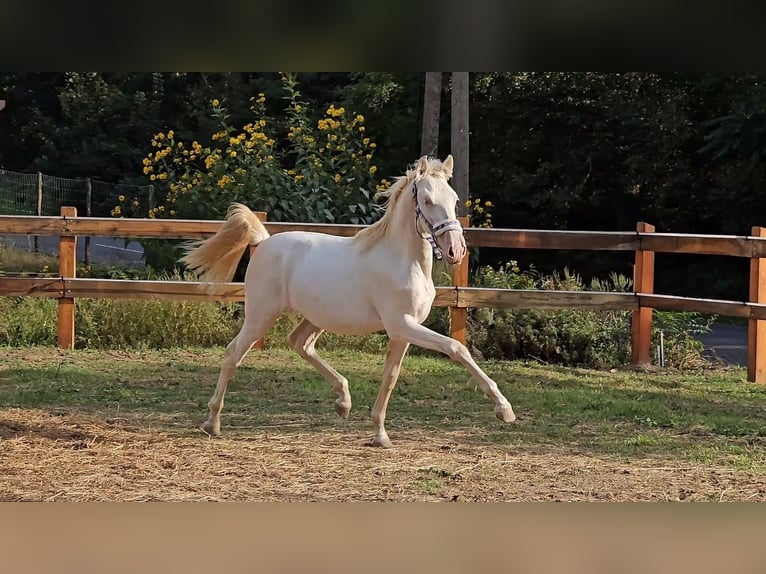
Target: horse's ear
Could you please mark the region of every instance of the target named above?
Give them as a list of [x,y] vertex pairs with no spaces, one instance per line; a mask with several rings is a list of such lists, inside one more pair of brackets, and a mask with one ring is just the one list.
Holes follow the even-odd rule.
[[447,179],[451,178],[453,174],[453,166],[454,162],[453,157],[450,153],[443,162],[443,169],[446,175]]
[[429,167],[429,163],[428,156],[423,155],[418,161],[416,165],[416,173],[418,178],[422,178],[427,174]]

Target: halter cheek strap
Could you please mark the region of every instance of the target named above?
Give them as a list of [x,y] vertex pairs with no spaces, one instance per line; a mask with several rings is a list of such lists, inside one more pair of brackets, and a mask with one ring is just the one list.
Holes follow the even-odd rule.
[[[412,191],[415,203],[415,218],[416,230],[422,238],[429,242],[436,258],[440,261],[443,257],[443,253],[436,243],[434,238],[448,231],[453,230],[462,231],[462,227],[459,221],[455,219],[444,219],[433,225],[425,216],[420,207],[418,199],[418,191],[416,183],[414,181]],[[426,235],[419,231],[418,226],[418,220],[422,220],[431,234]]]

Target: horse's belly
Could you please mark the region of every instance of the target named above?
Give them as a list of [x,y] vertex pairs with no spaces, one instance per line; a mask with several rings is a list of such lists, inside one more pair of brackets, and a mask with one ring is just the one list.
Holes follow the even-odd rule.
[[352,335],[367,334],[384,328],[376,310],[367,297],[367,292],[360,281],[350,280],[345,282],[327,281],[325,277],[315,276],[313,281],[303,282],[297,287],[293,285],[290,291],[290,307],[317,326],[333,333]]
[[346,305],[307,306],[297,305],[292,308],[301,314],[313,324],[329,332],[346,335],[362,335],[384,329],[382,323],[374,310],[365,305],[354,305],[350,302]]

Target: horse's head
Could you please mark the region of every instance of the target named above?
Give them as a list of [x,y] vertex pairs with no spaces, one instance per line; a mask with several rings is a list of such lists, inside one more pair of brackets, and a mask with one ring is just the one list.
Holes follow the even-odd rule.
[[450,154],[442,163],[424,156],[417,161],[412,182],[412,193],[415,201],[417,231],[424,237],[430,236],[438,247],[446,262],[451,265],[458,265],[466,254],[466,246],[462,227],[456,218],[457,194],[448,182],[453,173],[453,158]]

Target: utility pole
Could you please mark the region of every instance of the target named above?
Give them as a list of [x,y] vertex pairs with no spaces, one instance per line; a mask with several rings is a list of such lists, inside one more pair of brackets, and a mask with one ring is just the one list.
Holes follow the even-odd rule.
[[437,156],[438,152],[439,128],[441,95],[442,81],[442,72],[425,72],[425,81],[422,126],[421,147],[421,156],[426,155]]
[[469,197],[469,72],[452,72],[451,109],[451,151],[454,161],[453,175],[451,184],[459,196],[458,215],[466,216],[468,212],[465,204]]

